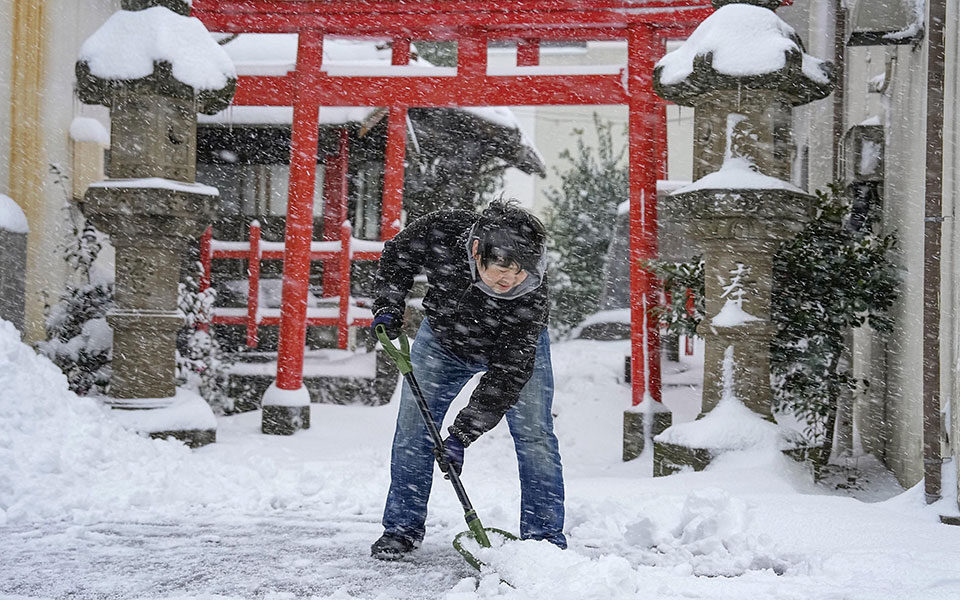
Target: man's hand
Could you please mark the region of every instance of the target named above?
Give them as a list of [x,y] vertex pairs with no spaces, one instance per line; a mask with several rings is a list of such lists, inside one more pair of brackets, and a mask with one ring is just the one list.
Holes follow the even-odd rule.
[[391,310],[384,310],[378,313],[370,325],[375,336],[377,328],[380,324],[384,327],[387,337],[392,340],[398,338],[402,332],[403,320],[402,316]]
[[443,442],[441,453],[441,468],[448,473],[450,468],[459,476],[462,470],[462,466],[464,461],[464,446],[460,440],[454,436],[449,436]]

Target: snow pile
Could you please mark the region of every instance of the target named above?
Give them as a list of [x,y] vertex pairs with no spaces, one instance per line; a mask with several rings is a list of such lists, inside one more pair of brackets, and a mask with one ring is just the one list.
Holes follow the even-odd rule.
[[[797,37],[794,30],[770,9],[744,4],[730,4],[722,7],[706,18],[680,47],[661,58],[656,67],[663,67],[659,78],[664,85],[676,85],[692,74],[694,59],[699,56],[712,55],[712,68],[719,73],[736,77],[758,76],[776,72],[785,67],[786,53],[802,51],[795,41]],[[830,81],[821,67],[824,62],[803,53],[803,73],[816,82],[824,84]]]
[[734,327],[742,325],[748,322],[760,320],[760,319],[746,312],[742,307],[741,303],[733,300],[727,300],[721,310],[711,320],[712,325],[720,327]]
[[786,190],[803,194],[803,190],[792,184],[780,179],[760,173],[752,163],[740,157],[733,157],[724,161],[720,169],[701,178],[673,192],[675,194],[686,193],[699,190],[715,190],[763,189]]
[[[684,500],[680,515],[635,516],[629,521],[613,507],[611,512],[595,516],[582,525],[590,527],[607,526],[620,532],[618,540],[597,541],[606,553],[591,557],[574,548],[563,551],[544,541],[502,541],[491,535],[492,548],[480,548],[472,539],[463,546],[485,564],[478,586],[468,579],[445,596],[445,600],[464,600],[480,597],[500,596],[512,598],[552,598],[558,600],[578,600],[589,598],[616,600],[642,597],[657,590],[650,580],[650,568],[656,567],[675,576],[737,577],[751,571],[777,575],[807,572],[807,563],[800,555],[785,553],[776,547],[760,527],[754,524],[753,507],[719,489],[709,488],[690,493]],[[581,525],[572,532],[579,538],[587,532]]]
[[124,428],[109,410],[90,398],[79,397],[68,390],[66,377],[50,362],[19,341],[19,334],[9,322],[0,321],[0,524],[70,518],[81,523],[118,514],[181,515],[206,506],[228,511],[271,510],[302,505],[310,499],[350,511],[356,503],[335,490],[328,495],[319,494],[324,487],[311,467],[280,470],[273,459],[244,455],[244,464],[225,464],[222,459],[193,452],[177,441],[145,439]]
[[153,75],[155,62],[168,62],[172,67],[172,74],[175,79],[197,90],[220,90],[226,87],[231,79],[236,79],[236,69],[225,51],[216,42],[199,19],[179,15],[163,7],[154,7],[140,11],[117,11],[80,48],[79,61],[88,63],[91,74],[102,79],[115,80],[135,80]]
[[726,347],[723,364],[721,400],[701,420],[673,425],[655,437],[655,441],[693,448],[706,449],[714,451],[723,451],[752,449],[774,452],[792,446],[786,443],[784,436],[785,432],[774,422],[768,421],[745,406],[736,395],[734,382],[736,373],[733,345]]
[[669,530],[664,530],[652,519],[644,517],[626,526],[623,539],[629,546],[639,549],[641,562],[650,566],[667,566],[676,569],[689,569],[690,574],[698,576],[738,576],[752,570],[770,570],[779,575],[785,573],[794,565],[803,563],[799,558],[787,556],[777,549],[766,534],[751,532],[753,508],[744,501],[730,496],[725,492],[715,488],[694,492],[686,498],[679,523]]
[[11,198],[0,193],[0,230],[4,230],[16,233],[29,233],[29,228],[25,214],[16,202]]

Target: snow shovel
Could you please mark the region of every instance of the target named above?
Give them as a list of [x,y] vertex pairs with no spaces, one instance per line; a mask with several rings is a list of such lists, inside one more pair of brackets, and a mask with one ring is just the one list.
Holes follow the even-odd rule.
[[434,443],[437,463],[446,474],[446,479],[450,480],[464,511],[464,518],[469,529],[457,535],[453,542],[453,546],[466,560],[473,567],[479,571],[484,564],[463,546],[465,541],[474,540],[482,549],[491,547],[488,531],[494,533],[508,540],[517,540],[516,536],[502,530],[493,528],[484,528],[466,493],[458,474],[452,469],[447,469],[442,458],[442,438],[412,371],[409,341],[405,334],[401,333],[398,339],[399,349],[389,338],[383,325],[377,325],[376,334],[386,352],[396,364],[400,372],[412,390],[422,418]]

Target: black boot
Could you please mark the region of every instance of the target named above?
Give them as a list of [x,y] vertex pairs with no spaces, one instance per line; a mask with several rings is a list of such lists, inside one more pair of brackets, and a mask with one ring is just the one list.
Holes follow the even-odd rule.
[[371,556],[381,560],[396,560],[415,549],[415,543],[407,538],[399,535],[388,533],[384,533],[371,547]]

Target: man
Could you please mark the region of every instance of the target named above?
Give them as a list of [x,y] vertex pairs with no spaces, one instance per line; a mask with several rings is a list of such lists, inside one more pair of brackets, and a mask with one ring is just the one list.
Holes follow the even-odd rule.
[[[536,217],[510,202],[496,201],[480,214],[462,210],[437,211],[418,219],[385,245],[379,267],[373,326],[383,325],[392,340],[400,334],[406,298],[417,274],[425,270],[429,286],[423,303],[425,315],[410,352],[413,371],[436,423],[441,424],[451,402],[474,374],[485,371],[467,406],[456,416],[440,451],[445,466],[461,472],[465,448],[506,416],[517,454],[521,488],[520,534],[523,539],[545,539],[564,549],[564,491],[561,464],[552,420],[553,380],[547,324],[548,306],[544,226]],[[387,560],[396,559],[418,547],[424,535],[427,505],[432,483],[434,448],[408,385],[404,381],[391,460],[391,483],[382,520],[385,532],[371,547],[372,556]]]

